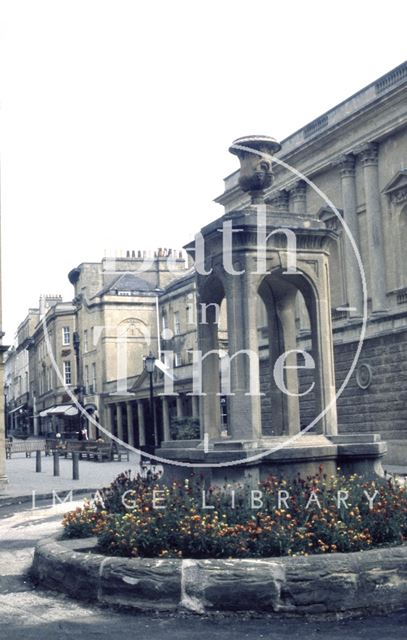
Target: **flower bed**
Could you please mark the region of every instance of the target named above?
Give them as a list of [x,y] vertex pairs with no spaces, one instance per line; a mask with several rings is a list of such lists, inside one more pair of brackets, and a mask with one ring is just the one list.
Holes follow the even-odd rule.
[[256,558],[291,555],[295,556],[357,551],[380,546],[401,544],[407,539],[407,490],[391,480],[364,482],[359,476],[343,477],[326,477],[321,471],[318,475],[290,483],[271,477],[254,489],[248,486],[236,485],[205,489],[201,477],[168,486],[158,483],[154,478],[146,479],[131,476],[130,472],[119,475],[109,488],[102,490],[93,501],[64,516],[63,525],[65,538],[78,538],[96,535],[98,539],[98,550],[104,554],[129,557],[233,558]]

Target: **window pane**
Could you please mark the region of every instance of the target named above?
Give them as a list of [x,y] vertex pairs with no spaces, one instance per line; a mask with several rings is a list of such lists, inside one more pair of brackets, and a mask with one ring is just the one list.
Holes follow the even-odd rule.
[[68,326],[64,327],[63,328],[63,345],[68,345],[70,342],[70,327],[66,327]]
[[64,380],[66,385],[70,385],[72,383],[71,368],[71,362],[69,361],[64,361],[63,365],[64,367]]
[[174,333],[175,335],[179,335],[180,333],[180,323],[179,312],[174,312]]

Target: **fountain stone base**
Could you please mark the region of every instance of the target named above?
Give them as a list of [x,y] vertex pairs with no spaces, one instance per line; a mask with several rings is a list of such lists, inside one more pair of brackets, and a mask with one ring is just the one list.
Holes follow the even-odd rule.
[[156,455],[169,461],[165,466],[165,481],[189,477],[193,474],[201,474],[212,484],[247,482],[254,486],[271,475],[290,481],[299,476],[304,478],[318,473],[322,468],[324,473],[329,476],[341,473],[346,475],[357,474],[369,479],[384,475],[381,461],[387,450],[386,443],[381,441],[380,434],[359,434],[332,436],[327,436],[320,434],[305,434],[293,441],[291,437],[265,437],[258,441],[226,438],[210,441],[206,445],[200,440],[164,441],[160,448],[156,450]]

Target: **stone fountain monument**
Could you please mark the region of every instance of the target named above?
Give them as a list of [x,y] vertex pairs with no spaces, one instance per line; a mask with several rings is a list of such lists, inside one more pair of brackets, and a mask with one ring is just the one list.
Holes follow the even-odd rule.
[[[376,434],[338,435],[329,276],[329,245],[336,240],[336,234],[312,214],[277,211],[265,202],[265,192],[272,184],[272,157],[281,148],[277,141],[267,136],[250,136],[236,140],[229,150],[241,160],[239,186],[252,197],[250,206],[231,211],[203,228],[200,235],[205,251],[197,251],[196,242],[186,246],[186,250],[195,259],[198,306],[198,347],[201,354],[195,361],[194,370],[199,380],[192,391],[200,397],[201,441],[163,442],[156,455],[182,464],[188,463],[208,475],[212,481],[228,479],[233,481],[248,475],[256,480],[264,478],[271,473],[290,477],[315,473],[321,465],[327,474],[335,474],[338,466],[346,473],[381,474],[381,460],[387,449]],[[261,298],[267,312],[268,358],[267,389],[261,380],[259,363],[256,359],[258,343],[257,295]],[[305,369],[312,373],[312,393],[315,417],[311,425],[302,425],[300,403],[301,372]],[[309,317],[309,348],[303,352],[298,348],[296,325],[296,298],[301,292]],[[226,355],[219,350],[217,310],[224,299],[226,304],[228,345]],[[222,431],[220,400],[227,377],[228,433]],[[262,423],[261,402],[266,395],[270,399],[272,427]],[[180,467],[174,466],[174,473],[179,475]],[[182,467],[187,475],[190,467]]]

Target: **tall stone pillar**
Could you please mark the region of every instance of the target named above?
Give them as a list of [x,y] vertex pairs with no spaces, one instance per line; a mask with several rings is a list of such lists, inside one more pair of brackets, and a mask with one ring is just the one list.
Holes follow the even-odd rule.
[[192,398],[192,417],[195,418],[199,418],[199,397],[195,395],[193,395]]
[[163,396],[162,399],[162,403],[163,425],[163,433],[164,441],[168,441],[171,440],[170,427],[170,422],[169,411],[168,400],[167,398]]
[[[285,412],[285,418],[284,433],[290,435],[294,435],[300,432],[300,413],[298,392],[299,388],[298,380],[297,357],[296,312],[295,300],[296,296],[296,291],[287,295],[277,301],[277,313],[281,324],[282,330],[283,353],[287,354],[284,360],[285,386],[289,392],[284,394]],[[276,339],[271,335],[271,340]]]
[[268,325],[270,380],[271,425],[266,423],[263,426],[263,433],[275,436],[285,436],[297,434],[300,430],[299,385],[298,377],[297,348],[296,303],[298,291],[289,281],[271,277],[271,288],[265,279],[258,291],[267,309]]
[[96,430],[94,425],[92,421],[88,419],[87,422],[87,428],[88,436],[90,440],[94,440],[96,436]]
[[290,191],[291,208],[293,213],[302,214],[306,214],[306,184],[303,180],[299,180],[295,185]]
[[[255,265],[251,263],[250,257],[241,256],[240,267],[245,272],[240,275],[228,274],[226,284],[228,340],[229,346],[231,393],[229,398],[230,426],[232,439],[257,440],[261,438],[261,415],[257,325],[257,306],[254,302],[257,297],[257,276],[254,275]],[[227,360],[224,358],[220,366]]]
[[119,439],[123,441],[123,420],[122,405],[118,402],[116,406],[117,427],[117,436]]
[[106,421],[106,427],[107,429],[110,433],[114,434],[114,417],[115,405],[111,404],[107,404],[105,409]]
[[375,143],[371,143],[361,150],[360,154],[364,175],[365,196],[367,220],[367,233],[369,253],[370,275],[370,293],[372,304],[372,312],[383,312],[386,308],[386,277],[382,220],[379,185],[378,166],[378,145]]
[[[271,411],[271,435],[276,436],[286,435],[285,430],[285,410],[284,405],[285,397],[277,385],[274,376],[274,367],[277,360],[281,354],[281,350],[283,342],[281,325],[275,307],[273,298],[270,298],[270,291],[266,289],[266,296],[263,300],[266,306],[268,322],[269,360],[270,395]],[[263,429],[266,433],[270,432],[270,424],[264,424]]]
[[128,401],[126,404],[127,418],[128,441],[128,444],[133,447],[134,445],[134,423],[133,406],[132,402]]
[[146,442],[145,428],[144,409],[142,400],[138,400],[137,403],[138,422],[139,436],[139,445],[141,446],[145,446]]
[[[355,158],[352,154],[348,154],[340,159],[339,163],[341,180],[343,212],[344,219],[357,246],[359,249],[359,232],[357,214],[356,183],[355,182]],[[355,317],[362,315],[363,295],[360,270],[355,253],[347,233],[344,232],[345,255],[347,294],[347,301],[350,309],[349,313],[350,317]]]
[[[203,394],[200,399],[200,421],[201,437],[207,434],[210,439],[220,438],[221,432],[221,417],[219,396],[220,388],[219,377],[218,334],[218,329],[214,307],[208,306],[206,314],[206,322],[202,323],[202,311],[200,307],[198,309],[198,339],[203,358],[201,365],[202,391]],[[197,392],[197,390],[193,390],[192,394]]]
[[180,418],[184,416],[183,405],[183,401],[181,396],[179,394],[176,398],[176,407],[177,417]]
[[285,213],[289,211],[289,191],[283,189],[274,194],[267,199],[266,198],[266,203],[271,205],[272,209],[281,212]]
[[336,398],[333,347],[330,291],[328,258],[325,256],[321,265],[321,276],[315,300],[308,305],[311,324],[312,348],[316,368],[315,395],[317,416],[323,411],[325,412],[319,423],[325,435],[337,435],[337,421]]

